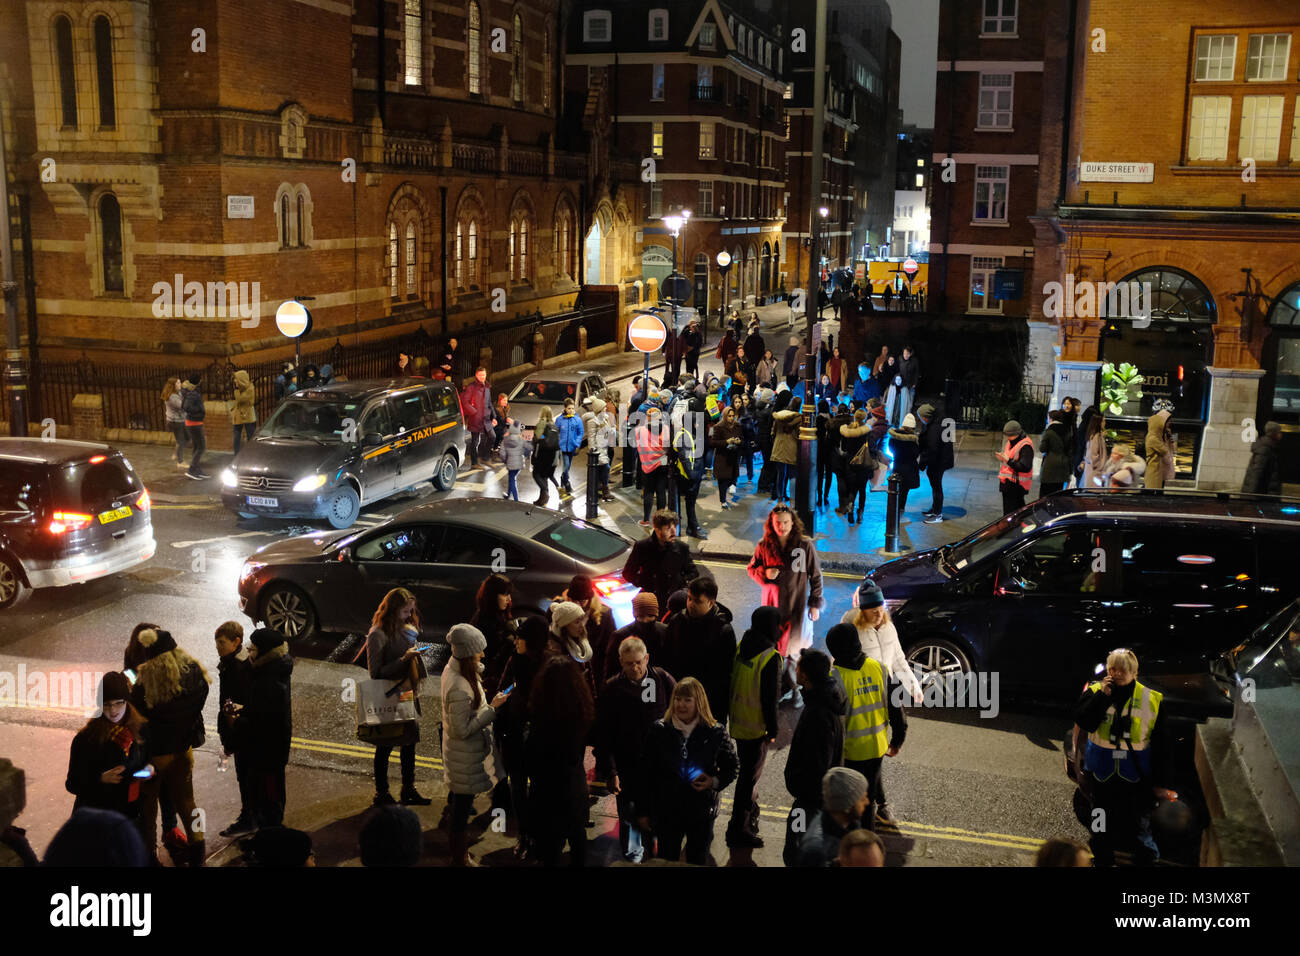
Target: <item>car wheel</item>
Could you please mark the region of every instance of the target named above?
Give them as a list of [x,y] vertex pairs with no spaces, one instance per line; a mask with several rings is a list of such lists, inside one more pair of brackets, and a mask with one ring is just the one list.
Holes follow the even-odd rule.
[[434,477],[433,484],[437,489],[447,491],[452,490],[458,477],[458,462],[453,454],[445,454],[439,461]]
[[334,529],[345,529],[351,526],[358,516],[360,508],[360,499],[356,490],[349,485],[345,485],[337,490],[329,501],[326,513],[326,518]]
[[17,606],[27,599],[32,589],[25,583],[16,561],[6,555],[0,554],[0,610],[6,610]]
[[[966,675],[972,671],[970,660],[964,651],[950,641],[935,638],[923,639],[910,647],[907,653],[907,661],[914,673],[919,672],[921,687],[926,698],[933,700],[936,696],[943,706],[953,706],[956,702],[956,693],[959,688],[968,701],[971,695],[966,695],[963,681]],[[938,690],[929,690],[933,684]]]
[[316,630],[316,613],[308,597],[298,588],[288,585],[273,586],[263,603],[262,617],[268,627],[280,634],[288,640],[299,640],[309,636]]

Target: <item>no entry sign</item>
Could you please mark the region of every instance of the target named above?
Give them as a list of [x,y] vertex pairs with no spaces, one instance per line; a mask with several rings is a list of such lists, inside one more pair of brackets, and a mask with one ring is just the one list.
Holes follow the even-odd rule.
[[902,267],[903,271],[910,277],[915,275],[918,271],[919,267],[915,259],[909,257],[903,262]]
[[628,328],[628,336],[630,344],[637,350],[647,353],[659,351],[666,341],[666,329],[664,323],[659,319],[650,315],[639,315],[630,322]]

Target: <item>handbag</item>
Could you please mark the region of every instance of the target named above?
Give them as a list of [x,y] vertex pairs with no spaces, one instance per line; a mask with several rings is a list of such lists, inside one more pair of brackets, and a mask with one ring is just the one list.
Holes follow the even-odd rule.
[[850,461],[850,467],[866,470],[869,469],[874,470],[874,461],[871,448],[870,443],[865,441]]
[[357,682],[356,715],[356,731],[358,740],[374,743],[386,743],[404,742],[417,729],[418,710],[415,692],[411,688],[395,693],[389,693],[407,681],[392,681],[380,679],[371,679]]

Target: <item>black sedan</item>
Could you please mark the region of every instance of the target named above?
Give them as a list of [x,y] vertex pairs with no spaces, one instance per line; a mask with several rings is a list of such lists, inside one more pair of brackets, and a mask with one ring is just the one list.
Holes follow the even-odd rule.
[[238,586],[240,608],[249,618],[295,640],[320,632],[367,633],[374,612],[390,588],[404,587],[416,594],[425,640],[442,640],[452,625],[468,621],[475,610],[476,592],[483,579],[494,572],[506,575],[514,584],[514,607],[517,614],[542,613],[578,572],[590,575],[619,627],[632,622],[631,599],[636,589],[620,576],[632,543],[617,534],[551,510],[515,501],[474,498],[439,501],[411,508],[369,530],[311,534],[279,541],[259,550],[244,563]]

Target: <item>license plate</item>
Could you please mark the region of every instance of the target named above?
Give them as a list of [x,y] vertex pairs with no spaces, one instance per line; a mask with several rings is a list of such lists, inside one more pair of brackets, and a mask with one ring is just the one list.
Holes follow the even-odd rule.
[[119,508],[98,514],[98,519],[101,524],[106,524],[130,516],[132,513],[130,506],[123,506]]
[[278,499],[271,497],[262,497],[248,496],[247,501],[248,505],[256,507],[273,508],[278,508]]

